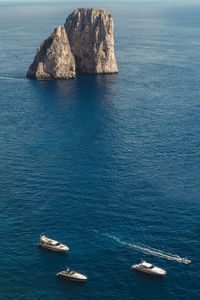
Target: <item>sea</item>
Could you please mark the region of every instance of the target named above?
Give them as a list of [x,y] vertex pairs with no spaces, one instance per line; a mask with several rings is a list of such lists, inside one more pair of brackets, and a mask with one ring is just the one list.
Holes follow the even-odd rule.
[[[0,244],[0,300],[7,300],[120,300],[200,299],[200,103],[200,3],[192,1],[135,1],[59,2],[4,2],[0,2]],[[80,75],[74,80],[33,81],[26,78],[26,72],[34,57],[37,46],[51,34],[56,26],[64,24],[68,15],[77,7],[102,7],[109,10],[114,20],[115,52],[119,70],[119,74],[97,75]],[[69,246],[69,253],[57,253],[38,248],[37,244],[42,233]],[[131,266],[144,260],[167,270],[166,277],[159,278],[132,271]],[[87,282],[81,284],[57,278],[56,273],[68,267],[89,277]],[[191,259],[190,265],[182,264],[180,258]]]

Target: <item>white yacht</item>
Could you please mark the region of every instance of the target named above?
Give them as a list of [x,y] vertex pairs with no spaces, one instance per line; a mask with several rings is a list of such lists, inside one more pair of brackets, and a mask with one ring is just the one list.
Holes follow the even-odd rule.
[[87,276],[81,274],[71,270],[68,268],[64,271],[62,271],[56,274],[58,275],[55,276],[61,277],[65,279],[67,279],[75,281],[83,281],[87,280]]
[[62,244],[57,241],[46,237],[45,235],[41,235],[40,238],[40,244],[39,242],[38,246],[54,251],[65,252],[69,250],[69,249],[66,245]]
[[164,270],[151,264],[146,262],[147,261],[143,261],[139,264],[132,265],[132,269],[134,270],[135,269],[139,271],[153,275],[162,276],[166,274],[167,272]]

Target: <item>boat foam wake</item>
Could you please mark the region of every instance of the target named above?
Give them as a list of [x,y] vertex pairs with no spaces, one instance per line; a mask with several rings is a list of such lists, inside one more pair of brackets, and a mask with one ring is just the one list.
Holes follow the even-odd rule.
[[4,80],[16,80],[14,81],[19,80],[28,80],[26,78],[22,77],[12,77],[0,76],[0,81],[1,79]]
[[168,260],[173,260],[178,262],[187,264],[191,262],[191,261],[184,258],[182,258],[178,255],[170,254],[172,253],[163,252],[162,250],[158,250],[154,248],[146,246],[143,246],[135,244],[120,240],[119,238],[114,235],[111,235],[107,233],[105,233],[104,236],[114,240],[120,244],[127,246],[133,249],[135,249],[145,254],[147,254],[159,257],[164,258]]

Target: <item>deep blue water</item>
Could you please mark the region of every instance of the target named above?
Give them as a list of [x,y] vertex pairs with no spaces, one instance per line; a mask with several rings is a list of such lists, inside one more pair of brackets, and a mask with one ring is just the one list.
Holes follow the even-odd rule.
[[[64,23],[67,15],[79,5],[26,5],[0,5],[0,207],[0,238],[1,242],[0,261],[0,299],[17,299],[21,300],[56,299],[198,299],[200,291],[200,208],[199,204],[200,190],[200,56],[200,5],[162,4],[110,4],[98,5],[109,9],[115,21],[115,47],[120,74],[97,76],[79,76],[76,80],[32,81],[25,79],[26,72],[35,55],[36,48],[41,41],[48,37],[56,26]],[[142,259],[146,260],[166,269],[168,273],[164,279],[154,278],[133,272],[130,266]],[[42,232],[68,245],[71,249],[67,255],[40,250],[36,245]],[[88,282],[80,285],[60,280],[55,276],[57,272],[64,269],[66,265],[88,276]],[[193,262],[189,265],[180,264],[174,256],[189,257]]]

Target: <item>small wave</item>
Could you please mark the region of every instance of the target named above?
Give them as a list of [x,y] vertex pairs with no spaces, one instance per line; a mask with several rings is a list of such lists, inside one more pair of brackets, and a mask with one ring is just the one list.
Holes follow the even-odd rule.
[[184,258],[182,258],[178,255],[175,255],[170,253],[164,252],[161,250],[157,250],[157,249],[146,246],[143,246],[135,244],[120,240],[119,238],[113,235],[111,235],[107,233],[104,234],[104,235],[109,238],[112,239],[121,244],[129,247],[133,249],[135,249],[145,254],[148,254],[163,258],[167,259],[168,260],[172,260],[176,261],[180,263],[184,263]]

